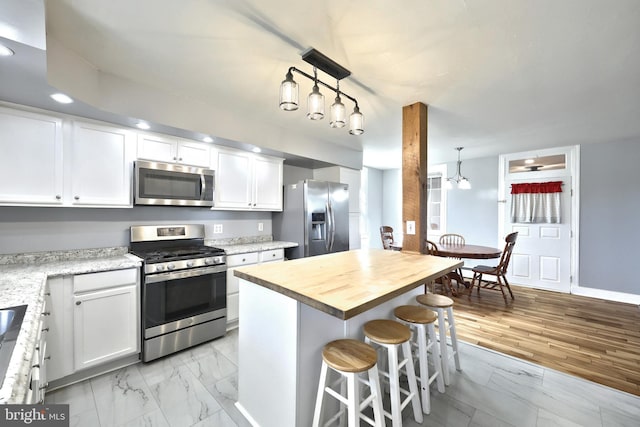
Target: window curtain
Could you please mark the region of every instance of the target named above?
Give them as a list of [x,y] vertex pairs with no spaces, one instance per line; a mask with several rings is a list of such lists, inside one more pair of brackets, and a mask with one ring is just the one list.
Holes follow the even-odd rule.
[[511,208],[511,223],[561,223],[561,203],[562,181],[554,181],[552,182],[511,184],[511,195],[512,199]]

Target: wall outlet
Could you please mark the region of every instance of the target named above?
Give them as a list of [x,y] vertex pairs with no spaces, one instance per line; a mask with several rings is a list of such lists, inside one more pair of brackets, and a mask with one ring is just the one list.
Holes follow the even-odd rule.
[[407,221],[406,226],[406,231],[408,235],[414,235],[416,234],[415,225],[415,221]]
[[263,231],[264,229],[264,224],[261,222],[259,222],[258,225],[258,231]]
[[221,224],[214,224],[213,231],[214,234],[219,234],[223,233],[223,225]]

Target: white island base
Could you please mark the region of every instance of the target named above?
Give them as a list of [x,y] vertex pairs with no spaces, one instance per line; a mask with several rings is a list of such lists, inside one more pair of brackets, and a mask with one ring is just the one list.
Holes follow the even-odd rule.
[[306,427],[311,426],[322,359],[321,354],[323,346],[332,340],[344,338],[364,339],[362,325],[371,319],[393,319],[393,308],[405,304],[415,304],[415,296],[424,293],[424,286],[420,286],[358,315],[344,320],[311,307],[294,299],[241,278],[240,283],[240,304],[238,395],[237,408],[252,425],[264,427]]

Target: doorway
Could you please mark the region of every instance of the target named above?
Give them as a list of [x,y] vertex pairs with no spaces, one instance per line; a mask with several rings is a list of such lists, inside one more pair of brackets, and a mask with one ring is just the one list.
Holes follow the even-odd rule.
[[[512,255],[507,277],[510,283],[523,286],[567,293],[571,292],[572,283],[577,283],[578,262],[577,258],[578,238],[576,231],[578,227],[578,196],[577,185],[579,174],[579,146],[573,146],[500,155],[499,202],[499,235],[502,243],[506,234],[517,231],[518,239]],[[558,222],[521,221],[511,217],[512,200],[511,189],[512,184],[549,182],[550,181],[562,181],[562,189],[559,196],[561,216]]]

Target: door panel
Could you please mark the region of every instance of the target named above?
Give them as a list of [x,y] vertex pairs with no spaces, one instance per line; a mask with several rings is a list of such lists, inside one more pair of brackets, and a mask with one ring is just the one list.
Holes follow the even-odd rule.
[[[563,182],[563,190],[561,194],[561,224],[533,223],[510,223],[511,200],[508,194],[506,198],[504,217],[507,232],[518,231],[518,237],[512,256],[512,264],[507,274],[507,279],[514,284],[565,292],[570,292],[571,261],[571,176],[552,178]],[[532,177],[528,179],[506,179],[505,184],[508,189],[511,184],[526,182],[544,182],[552,180],[548,177],[537,178]]]

